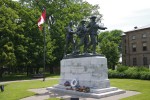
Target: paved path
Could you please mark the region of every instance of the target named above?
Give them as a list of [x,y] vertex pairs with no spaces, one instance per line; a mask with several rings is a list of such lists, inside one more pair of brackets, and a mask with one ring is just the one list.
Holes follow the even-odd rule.
[[[20,80],[12,81],[8,81],[0,82],[0,85],[3,84],[11,83],[16,82],[21,82],[30,81],[39,80],[43,80],[43,78],[38,78],[36,79],[24,80]],[[60,78],[47,78],[44,80],[49,80],[58,79]]]
[[59,98],[63,98],[65,100],[70,100],[70,98],[79,98],[79,100],[118,100],[122,98],[124,98],[135,95],[140,94],[139,92],[131,91],[126,91],[126,93],[118,95],[108,97],[99,99],[89,98],[77,97],[79,96],[65,94],[61,93],[57,94],[50,93],[45,89],[47,88],[42,88],[38,89],[30,89],[28,90],[36,93],[38,93],[34,96],[33,96],[21,99],[22,100],[46,100],[46,99],[55,97]]

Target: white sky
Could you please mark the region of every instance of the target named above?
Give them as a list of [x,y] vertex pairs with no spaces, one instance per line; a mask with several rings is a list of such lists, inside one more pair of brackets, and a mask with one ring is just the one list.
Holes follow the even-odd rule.
[[109,30],[119,29],[125,31],[132,30],[135,26],[140,27],[148,25],[150,25],[150,0],[85,0],[91,4],[98,4],[100,7],[100,12],[103,16],[103,18],[102,22],[108,29]]

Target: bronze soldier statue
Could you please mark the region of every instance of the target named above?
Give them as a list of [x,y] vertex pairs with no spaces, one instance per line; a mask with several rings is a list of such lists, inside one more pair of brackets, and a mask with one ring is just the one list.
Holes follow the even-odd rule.
[[91,22],[87,25],[89,36],[90,34],[90,40],[91,40],[89,44],[88,43],[88,48],[91,44],[92,46],[92,53],[95,54],[96,54],[96,46],[98,42],[98,31],[97,33],[98,29],[104,30],[108,28],[100,26],[96,23],[96,19],[97,17],[96,16],[92,16],[91,18],[90,16]]
[[80,40],[80,41],[76,48],[77,49],[77,53],[79,53],[79,50],[80,46],[84,45],[84,51],[82,52],[87,53],[88,39],[87,30],[85,26],[85,22],[87,21],[82,20],[80,23],[79,27],[77,28],[77,32],[76,33],[78,36]]
[[73,45],[72,48],[72,53],[76,52],[75,51],[75,39],[73,38],[73,34],[75,34],[75,32],[73,30],[73,22],[72,21],[70,22],[69,23],[68,27],[66,27],[66,43],[64,51],[64,57],[66,55],[67,51],[68,48],[70,43]]

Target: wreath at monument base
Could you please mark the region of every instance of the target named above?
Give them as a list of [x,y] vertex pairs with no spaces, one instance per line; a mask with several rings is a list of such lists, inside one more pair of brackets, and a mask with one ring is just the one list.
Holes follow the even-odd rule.
[[71,82],[67,81],[64,83],[64,86],[67,86],[65,87],[70,86],[69,88],[66,88],[66,90],[75,90],[75,91],[89,93],[90,91],[90,87],[82,86],[79,85],[79,81],[78,81],[75,79],[74,78]]
[[76,91],[83,92],[87,93],[90,92],[90,88],[85,86],[81,86],[78,88],[76,88]]
[[67,80],[64,84],[64,86],[70,86],[70,82],[68,81]]
[[71,86],[74,87],[75,87],[80,83],[75,79],[74,78],[71,82]]

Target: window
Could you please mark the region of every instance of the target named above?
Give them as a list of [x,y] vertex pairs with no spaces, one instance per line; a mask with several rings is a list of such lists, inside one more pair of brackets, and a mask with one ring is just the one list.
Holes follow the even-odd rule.
[[132,37],[133,40],[136,40],[134,39],[136,38],[134,34]]
[[126,39],[124,41],[126,44]]
[[133,66],[136,66],[137,64],[137,59],[135,58],[133,58]]
[[143,44],[143,51],[147,51],[147,43],[145,42],[143,42],[142,46]]
[[143,65],[148,65],[147,58],[148,57],[143,57]]
[[142,38],[146,38],[147,37],[146,34],[142,34]]
[[136,52],[136,44],[132,44],[132,51],[135,52]]

